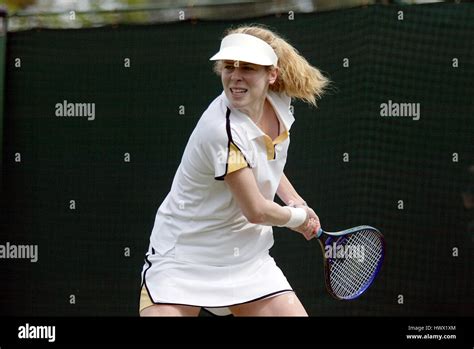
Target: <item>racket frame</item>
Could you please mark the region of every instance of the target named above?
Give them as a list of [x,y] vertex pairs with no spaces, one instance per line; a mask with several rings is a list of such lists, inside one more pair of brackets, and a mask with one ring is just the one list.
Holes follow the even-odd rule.
[[[385,257],[385,240],[383,235],[378,229],[371,226],[366,225],[362,225],[341,231],[335,232],[329,232],[325,231],[320,228],[316,235],[320,244],[322,250],[323,256],[324,271],[326,288],[329,294],[334,298],[338,300],[352,300],[357,298],[361,296],[371,285],[380,271],[382,267]],[[326,252],[325,248],[326,244],[326,240],[331,237],[340,237],[348,235],[365,229],[369,229],[374,231],[379,236],[382,246],[382,255],[379,261],[375,270],[372,274],[371,277],[357,293],[353,296],[344,298],[339,296],[334,293],[330,285],[330,267],[328,258],[326,258]]]

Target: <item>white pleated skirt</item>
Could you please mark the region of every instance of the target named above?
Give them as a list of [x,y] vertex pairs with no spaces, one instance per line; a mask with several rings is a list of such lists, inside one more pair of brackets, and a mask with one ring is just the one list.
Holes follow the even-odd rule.
[[245,303],[274,296],[283,293],[292,291],[291,287],[283,273],[267,251],[252,259],[239,264],[220,266],[215,266],[181,261],[176,259],[172,250],[165,255],[160,255],[151,248],[146,256],[142,274],[142,290],[140,298],[140,310],[154,304],[175,304],[197,306],[202,307],[217,315],[230,315],[229,306]]

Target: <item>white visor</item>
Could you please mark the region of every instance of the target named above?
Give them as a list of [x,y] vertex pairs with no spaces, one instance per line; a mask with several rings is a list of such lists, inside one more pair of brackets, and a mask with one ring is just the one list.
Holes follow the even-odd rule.
[[271,66],[269,65],[277,66],[278,59],[272,47],[264,41],[254,36],[247,34],[230,34],[222,39],[219,52],[210,58],[210,60],[226,60],[241,61],[266,66]]

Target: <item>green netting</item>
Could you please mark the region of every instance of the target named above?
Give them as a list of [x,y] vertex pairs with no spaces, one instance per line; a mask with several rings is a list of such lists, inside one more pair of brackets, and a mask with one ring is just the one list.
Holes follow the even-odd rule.
[[[2,157],[3,153],[2,149],[3,141],[3,123],[4,101],[4,91],[5,69],[6,41],[7,36],[6,34],[7,30],[6,19],[6,13],[0,10],[0,168],[2,165]],[[0,171],[0,184],[2,180],[2,171]],[[0,194],[1,192],[1,185],[0,187]]]
[[[39,262],[8,260],[0,262],[2,281],[0,301],[5,313],[21,315],[137,315],[140,272],[156,210],[167,193],[189,135],[202,112],[222,88],[208,59],[216,50],[223,31],[233,23],[195,21],[163,25],[116,27],[80,30],[35,30],[8,35],[3,163],[4,179],[2,241],[39,245]],[[400,7],[375,6],[316,14],[259,18],[248,22],[266,23],[286,37],[309,61],[330,75],[335,89],[321,100],[318,110],[294,102],[296,123],[293,128],[286,173],[302,196],[313,206],[327,230],[338,230],[361,224],[376,225],[386,236],[388,252],[382,273],[371,289],[356,302],[339,302],[331,299],[324,289],[320,246],[284,229],[276,228],[272,253],[311,315],[468,315],[472,300],[472,233],[468,227],[474,216],[462,197],[473,181],[467,168],[474,163],[473,149],[474,7],[470,3]],[[55,104],[64,102],[95,103],[95,119],[56,117]],[[420,103],[420,119],[380,116],[381,103]],[[14,67],[15,58],[21,59],[21,67]],[[123,67],[126,58],[130,58],[130,68]],[[124,162],[125,153],[130,153],[130,162]],[[126,248],[130,248],[130,257],[123,256]],[[458,257],[453,257],[453,248],[458,248]],[[70,304],[71,295],[75,295],[75,304]],[[69,209],[73,199],[76,210]],[[185,115],[179,113],[184,105]]]

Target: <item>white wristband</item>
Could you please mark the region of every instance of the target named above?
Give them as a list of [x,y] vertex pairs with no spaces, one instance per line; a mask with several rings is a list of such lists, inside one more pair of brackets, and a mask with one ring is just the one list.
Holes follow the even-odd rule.
[[283,206],[286,208],[290,210],[291,216],[290,214],[290,219],[284,225],[280,225],[284,227],[295,228],[301,225],[306,221],[307,217],[307,212],[305,209],[301,208],[296,208],[288,206]]

